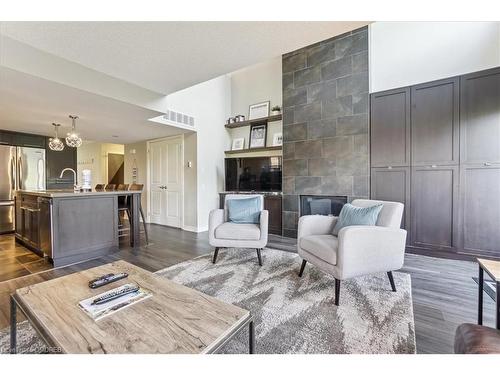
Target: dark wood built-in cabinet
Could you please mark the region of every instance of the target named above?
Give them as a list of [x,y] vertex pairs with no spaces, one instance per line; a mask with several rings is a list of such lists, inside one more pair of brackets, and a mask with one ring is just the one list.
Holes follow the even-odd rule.
[[411,88],[411,162],[413,166],[422,165],[458,165],[459,153],[459,78],[455,78],[418,85]]
[[408,231],[410,249],[428,254],[478,255],[500,258],[500,67],[462,76],[371,94],[371,195],[373,199],[394,200],[404,203],[406,210],[403,225]]
[[[410,167],[390,167],[386,168],[372,168],[371,175],[371,196],[377,199],[402,202],[405,206],[405,210],[401,226],[403,228],[408,230],[407,225],[410,221],[409,215],[410,215]],[[410,233],[407,234],[407,243],[410,243]]]
[[410,92],[409,88],[401,88],[403,89],[392,90],[374,94],[371,97],[371,163],[372,167],[403,166],[410,166],[410,149],[409,145],[410,139]]
[[411,246],[449,251],[454,249],[457,243],[456,226],[457,221],[458,183],[458,166],[438,166],[434,167],[422,166],[412,168],[411,175],[411,214],[410,218],[411,238]]

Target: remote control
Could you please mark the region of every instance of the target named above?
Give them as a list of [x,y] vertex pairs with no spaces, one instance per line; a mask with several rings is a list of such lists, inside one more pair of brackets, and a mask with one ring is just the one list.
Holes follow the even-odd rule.
[[118,298],[128,294],[137,292],[139,290],[139,286],[133,285],[135,286],[128,286],[124,288],[115,290],[105,294],[93,300],[91,304],[94,305],[98,305],[109,302],[110,301]]
[[115,274],[111,273],[102,276],[93,280],[89,281],[89,287],[93,289],[103,286],[118,280],[128,277],[128,273],[121,273]]

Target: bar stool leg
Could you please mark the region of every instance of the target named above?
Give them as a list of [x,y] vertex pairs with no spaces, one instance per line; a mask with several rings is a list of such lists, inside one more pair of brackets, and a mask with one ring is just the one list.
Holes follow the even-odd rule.
[[148,235],[148,233],[145,220],[144,214],[142,208],[142,206],[140,206],[140,212],[143,223],[144,230],[145,234],[146,244],[149,244]]

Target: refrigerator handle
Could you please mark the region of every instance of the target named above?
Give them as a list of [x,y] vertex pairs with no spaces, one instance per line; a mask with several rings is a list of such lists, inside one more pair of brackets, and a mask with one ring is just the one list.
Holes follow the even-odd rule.
[[22,159],[20,156],[18,159],[18,172],[19,172],[17,177],[18,177],[19,190],[22,190],[22,179],[23,175],[22,170]]
[[12,156],[10,161],[11,177],[11,190],[17,190],[17,183],[15,161],[15,156]]

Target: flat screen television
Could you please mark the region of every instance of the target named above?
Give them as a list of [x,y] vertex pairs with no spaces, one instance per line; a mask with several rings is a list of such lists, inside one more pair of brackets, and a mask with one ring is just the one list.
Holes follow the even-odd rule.
[[264,192],[273,191],[280,192],[282,189],[282,157],[270,157],[225,158],[225,187],[226,191],[255,191]]

